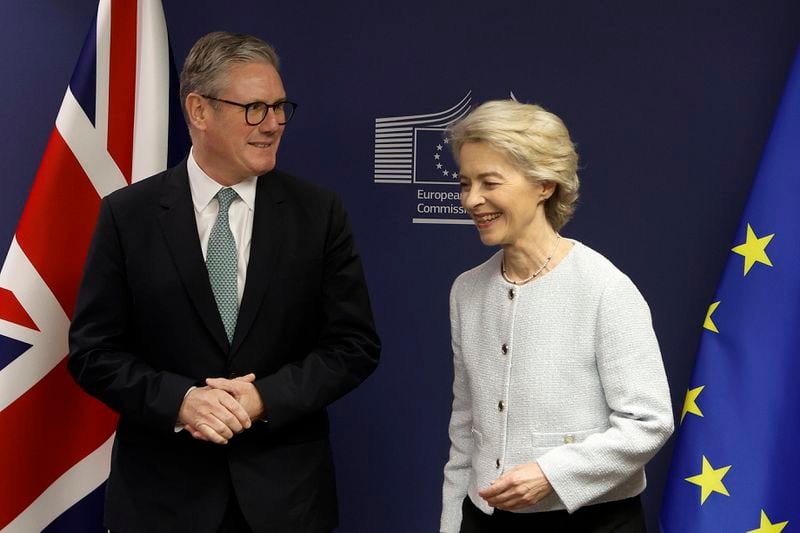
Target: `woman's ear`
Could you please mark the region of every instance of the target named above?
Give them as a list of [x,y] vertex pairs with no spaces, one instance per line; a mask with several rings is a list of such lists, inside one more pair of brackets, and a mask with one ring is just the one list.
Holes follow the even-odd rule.
[[540,193],[540,201],[545,201],[549,199],[555,192],[557,185],[554,181],[540,181],[539,184],[541,185],[542,189]]

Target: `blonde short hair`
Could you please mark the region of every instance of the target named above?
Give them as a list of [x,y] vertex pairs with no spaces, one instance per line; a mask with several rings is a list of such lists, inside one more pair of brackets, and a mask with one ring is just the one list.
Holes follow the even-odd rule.
[[555,193],[545,202],[545,213],[548,221],[557,232],[570,220],[574,212],[578,197],[579,181],[577,173],[578,155],[566,127],[560,118],[537,105],[520,103],[513,100],[488,101],[479,106],[463,119],[447,128],[453,152],[457,162],[463,144],[473,142],[484,142],[507,156],[514,165],[528,178],[537,181],[548,181],[556,184]]

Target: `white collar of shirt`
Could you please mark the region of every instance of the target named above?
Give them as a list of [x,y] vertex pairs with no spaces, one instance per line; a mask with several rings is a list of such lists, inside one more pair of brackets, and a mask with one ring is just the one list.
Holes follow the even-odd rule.
[[[193,155],[193,148],[192,148],[187,159],[187,169],[192,199],[196,212],[202,212],[216,195],[224,186],[220,184],[207,175],[198,165]],[[229,188],[235,189],[234,190],[249,209],[254,210],[255,202],[257,180],[257,176],[253,176],[245,179]]]
[[[257,177],[253,176],[231,187],[240,196],[231,203],[229,211],[229,225],[236,244],[237,254],[237,296],[241,304],[249,259],[253,225]],[[187,168],[197,230],[203,258],[207,257],[208,240],[218,214],[218,202],[213,200],[218,192],[223,186],[209,177],[199,166],[190,151],[187,161]]]

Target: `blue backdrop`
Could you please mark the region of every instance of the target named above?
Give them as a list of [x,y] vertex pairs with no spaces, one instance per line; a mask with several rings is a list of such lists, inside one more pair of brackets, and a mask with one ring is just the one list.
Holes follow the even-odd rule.
[[[573,133],[581,158],[582,198],[575,218],[562,232],[604,253],[635,281],[651,306],[677,412],[682,404],[705,314],[716,287],[800,36],[800,4],[789,0],[749,3],[706,2],[701,8],[688,3],[596,2],[437,2],[410,0],[401,3],[297,1],[290,4],[172,0],[164,3],[174,54],[179,66],[198,35],[222,28],[259,35],[275,45],[283,61],[282,75],[290,97],[301,105],[282,143],[278,167],[341,192],[350,211],[367,271],[377,322],[385,347],[380,369],[364,386],[331,408],[342,515],[340,532],[429,532],[437,529],[443,465],[448,451],[447,429],[452,374],[446,298],[454,276],[490,256],[469,225],[413,223],[413,218],[453,218],[459,215],[430,213],[451,202],[420,198],[427,192],[455,191],[453,184],[424,184],[426,153],[419,151],[411,163],[420,171],[407,182],[384,183],[374,172],[376,119],[439,113],[456,106],[468,93],[473,104],[514,94],[519,100],[539,103],[560,115]],[[32,182],[83,39],[95,14],[96,0],[41,0],[5,5],[0,34],[0,169],[0,257],[4,257]],[[672,443],[648,467],[650,485],[644,496],[650,525],[654,531]],[[419,150],[435,131],[417,130]]]

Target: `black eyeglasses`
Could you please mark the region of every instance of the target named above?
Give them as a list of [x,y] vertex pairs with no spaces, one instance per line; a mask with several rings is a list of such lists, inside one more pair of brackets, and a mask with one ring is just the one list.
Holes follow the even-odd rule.
[[297,107],[296,103],[288,101],[282,101],[271,104],[259,101],[244,104],[228,100],[205,95],[199,95],[204,98],[240,107],[245,109],[245,118],[248,125],[255,126],[260,124],[265,120],[269,110],[272,109],[274,113],[279,125],[285,125],[292,117]]

